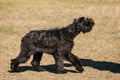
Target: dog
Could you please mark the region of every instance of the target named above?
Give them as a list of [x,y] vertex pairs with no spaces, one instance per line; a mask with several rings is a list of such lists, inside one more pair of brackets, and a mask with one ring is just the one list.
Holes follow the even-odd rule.
[[83,72],[84,70],[81,63],[80,59],[72,53],[72,50],[74,45],[74,41],[73,41],[76,36],[81,32],[86,33],[91,31],[95,23],[92,18],[79,17],[78,19],[74,19],[74,21],[70,24],[67,26],[60,29],[41,30],[35,30],[31,31],[22,38],[21,43],[21,48],[20,53],[16,58],[12,59],[11,60],[11,64],[10,62],[11,67],[11,71],[14,72],[19,72],[18,67],[20,63],[24,63],[29,59],[31,55],[33,55],[33,59],[31,63],[35,71],[44,71],[45,69],[44,70],[41,66],[40,68],[40,63],[43,53],[45,53],[49,54],[53,56],[55,60],[55,64],[57,69],[56,68],[57,73],[67,73],[67,72],[64,68],[63,60],[66,60],[72,63],[75,67],[78,72]]

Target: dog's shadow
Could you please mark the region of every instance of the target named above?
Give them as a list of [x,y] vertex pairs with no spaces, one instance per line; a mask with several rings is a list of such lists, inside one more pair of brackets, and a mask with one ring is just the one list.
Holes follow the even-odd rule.
[[[81,61],[84,67],[85,66],[86,67],[87,66],[100,70],[113,72],[114,73],[120,73],[120,64],[111,62],[101,61],[96,61],[89,59],[81,59]],[[52,64],[53,65],[49,65],[41,66],[45,69],[47,69],[45,70],[52,73],[56,73],[56,66]],[[27,70],[32,70],[33,72],[33,68],[30,66],[20,66],[19,68],[20,72],[23,72]],[[71,64],[65,63],[64,66],[66,67],[70,67],[73,65]],[[68,72],[77,73],[75,70],[67,70]]]
[[[44,71],[48,71],[48,72],[57,74],[56,68],[55,64],[50,64],[52,65],[42,65],[40,66],[46,70]],[[28,70],[30,71],[34,71],[33,67],[31,66],[19,66],[18,70],[20,71],[18,72],[24,72]],[[65,63],[64,66],[67,67],[71,67],[72,65],[73,64],[69,64]],[[77,73],[77,71],[73,70],[67,70],[68,72]],[[10,70],[9,72],[11,72]]]

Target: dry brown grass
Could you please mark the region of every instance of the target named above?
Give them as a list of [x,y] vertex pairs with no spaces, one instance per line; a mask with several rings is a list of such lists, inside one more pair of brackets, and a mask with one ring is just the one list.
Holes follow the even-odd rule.
[[[118,69],[119,73],[115,73],[109,70],[101,70],[88,66],[84,67],[85,71],[82,73],[76,73],[68,72],[68,74],[56,74],[48,72],[39,72],[29,71],[18,73],[9,73],[8,71],[10,67],[10,59],[15,57],[18,55],[19,51],[20,41],[22,37],[23,36],[28,32],[31,30],[40,29],[46,29],[65,26],[72,22],[74,18],[78,18],[80,16],[86,16],[91,17],[95,20],[96,24],[93,30],[89,33],[83,35],[82,32],[75,40],[75,46],[73,50],[73,53],[82,58],[85,58],[90,59],[96,61],[101,61],[111,62],[115,63],[120,64],[120,5],[120,1],[118,0],[0,0],[0,80],[119,80],[120,78],[120,69],[119,71]],[[54,61],[51,55],[44,55],[41,64],[44,65],[54,64]],[[31,59],[26,63],[21,65],[24,66],[30,66],[30,63]],[[69,70],[74,70],[74,67],[70,66],[72,67],[64,67]]]

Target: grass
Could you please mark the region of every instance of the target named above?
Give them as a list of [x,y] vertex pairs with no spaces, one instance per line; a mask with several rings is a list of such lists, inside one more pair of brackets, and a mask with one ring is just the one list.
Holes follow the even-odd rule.
[[[102,1],[96,0],[0,0],[0,54],[0,80],[32,80],[34,79],[39,80],[62,80],[60,79],[67,80],[119,80],[120,76],[120,22],[120,9],[119,4],[120,6],[120,1],[118,0],[100,0]],[[46,72],[36,72],[29,70],[19,73],[9,73],[8,71],[10,68],[10,59],[16,57],[19,53],[20,48],[19,48],[21,40],[22,37],[31,30],[46,29],[54,28],[58,27],[60,28],[65,26],[69,24],[73,21],[74,18],[77,18],[81,16],[92,17],[95,21],[96,24],[91,32],[86,34],[82,34],[82,33],[75,38],[75,46],[73,50],[73,53],[81,58],[86,59],[84,60],[82,61],[88,63],[91,65],[84,66],[85,70],[83,73],[74,73],[74,71],[75,70],[73,66],[66,66],[65,69],[70,70],[74,70],[70,71],[66,74],[56,74],[50,71],[53,67],[48,66],[55,63],[53,59],[52,56],[44,54],[43,58],[41,62],[42,65],[49,65],[44,68],[48,67]],[[22,66],[30,66],[30,62],[32,58],[30,58],[30,59],[27,63],[23,64],[20,65]],[[100,65],[102,68],[101,70],[99,67]],[[70,63],[66,62],[64,62],[68,64]],[[87,59],[91,59],[89,60],[85,60]]]

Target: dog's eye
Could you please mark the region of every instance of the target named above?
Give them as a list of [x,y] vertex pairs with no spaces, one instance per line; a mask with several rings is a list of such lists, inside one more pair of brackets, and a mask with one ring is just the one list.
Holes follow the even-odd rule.
[[88,22],[83,23],[87,26],[91,23]]
[[85,22],[86,27],[87,26],[91,26],[89,25],[93,24],[93,21],[91,20],[89,20]]

